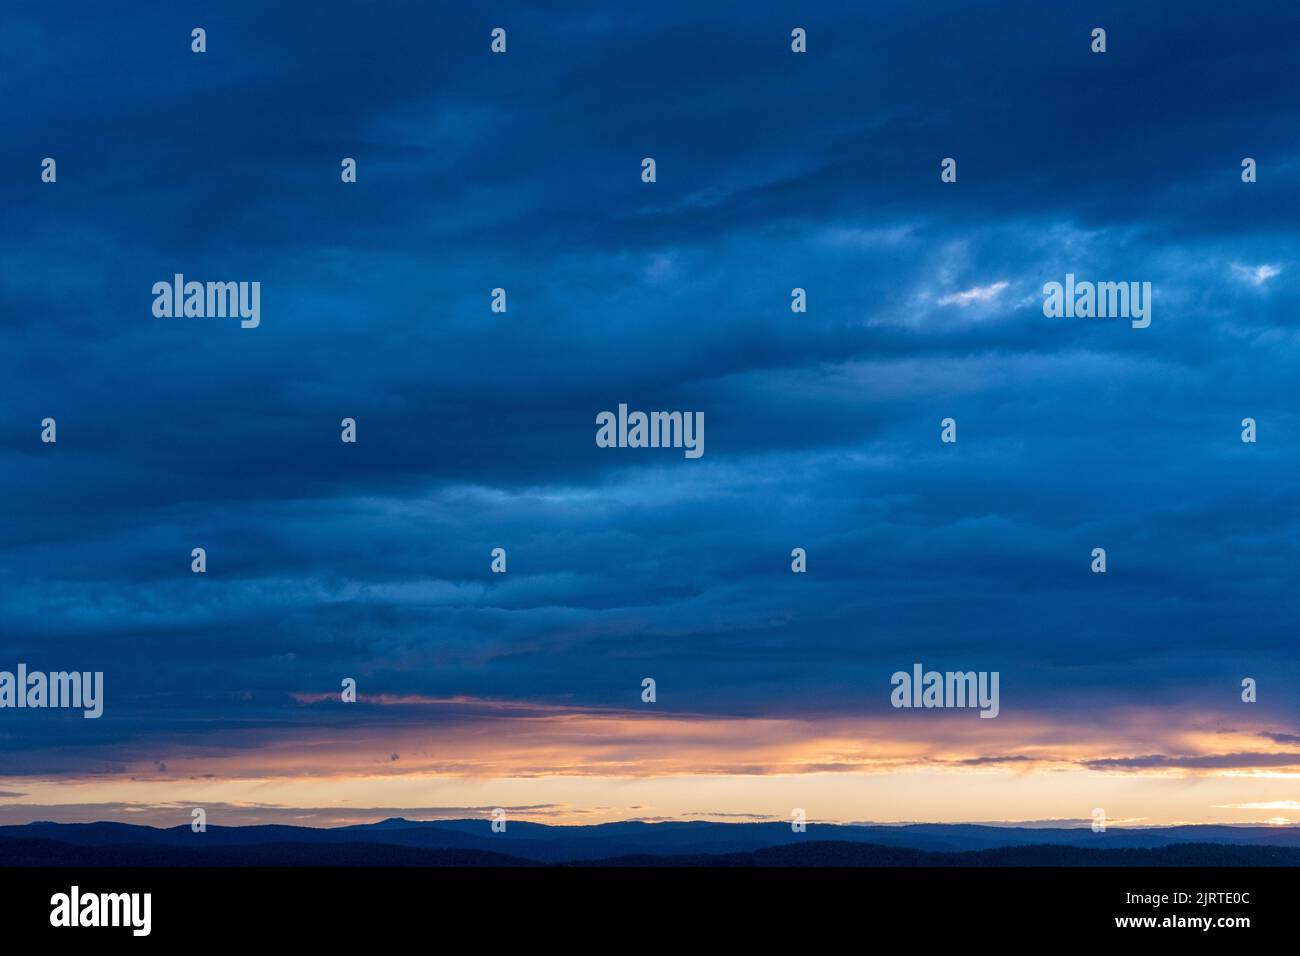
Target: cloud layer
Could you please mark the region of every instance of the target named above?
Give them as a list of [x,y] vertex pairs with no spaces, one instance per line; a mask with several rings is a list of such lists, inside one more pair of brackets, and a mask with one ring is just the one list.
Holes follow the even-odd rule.
[[[538,775],[681,778],[1021,765],[1017,773],[1167,776],[1293,770],[1297,532],[1297,193],[1300,141],[1286,38],[1300,27],[1295,6],[1267,4],[1245,19],[1194,2],[1173,17],[1110,3],[1089,11],[950,3],[937,15],[836,3],[797,16],[739,5],[638,4],[587,14],[400,3],[305,20],[290,4],[238,3],[199,12],[164,4],[129,28],[105,10],[19,12],[0,43],[13,93],[4,100],[0,492],[9,506],[0,547],[0,666],[105,671],[106,716],[0,712],[0,783],[17,794],[62,781],[98,805],[107,781],[151,780],[131,800],[170,799],[160,780],[311,780],[375,774],[521,780]],[[1002,716],[992,722],[889,710],[889,674],[912,665],[1002,672]],[[594,415],[619,405],[705,412],[707,455],[596,448]],[[262,325],[152,317],[150,287],[173,275],[262,282]],[[1041,287],[1065,277],[1153,283],[1152,327],[1043,318]],[[710,810],[711,792],[681,784],[667,814]],[[1266,803],[1248,775],[1219,804]],[[356,678],[363,703],[333,706],[342,677]],[[507,797],[454,794],[446,806],[500,805]],[[489,29],[509,29],[509,54],[488,54]],[[1242,677],[1260,680],[1259,704],[1239,702]],[[808,29],[809,53],[788,52],[792,26]],[[575,814],[609,797],[565,792]],[[209,53],[188,51],[193,25],[208,29]],[[1108,27],[1109,53],[1088,52],[1095,25]],[[341,157],[358,159],[358,183],[339,183]],[[493,547],[508,549],[509,573],[488,572]],[[1088,573],[1092,548],[1108,550],[1108,574]],[[208,574],[189,573],[192,547],[207,548]],[[58,445],[38,442],[44,417],[58,419]],[[653,711],[638,698],[644,676],[659,682]],[[58,158],[58,183],[39,182],[42,157]],[[791,548],[808,550],[808,574],[790,574]],[[940,159],[958,159],[958,182],[939,183]],[[342,417],[357,419],[358,444],[338,441]],[[958,444],[939,443],[942,418],[958,420]],[[1258,444],[1238,440],[1243,417],[1259,422]],[[489,311],[492,288],[508,289],[509,312]],[[1240,182],[1244,156],[1259,160],[1259,182]],[[1050,797],[1042,815],[1087,816]],[[640,182],[642,157],[657,158],[658,182]],[[789,311],[793,287],[807,289],[808,312]],[[1182,809],[1151,792],[1160,815]]]

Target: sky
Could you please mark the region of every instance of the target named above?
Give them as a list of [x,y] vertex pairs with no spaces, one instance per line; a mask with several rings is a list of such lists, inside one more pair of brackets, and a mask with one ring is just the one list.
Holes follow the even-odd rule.
[[[0,501],[0,669],[103,671],[105,712],[0,709],[0,822],[112,819],[179,826],[201,805],[213,824],[478,816],[570,823],[628,819],[789,819],[795,807],[816,821],[1087,821],[1098,807],[1116,824],[1300,822],[1297,443],[1300,108],[1294,95],[1295,4],[974,3],[727,3],[298,5],[241,0],[219,4],[141,3],[130,16],[90,3],[11,3],[0,36]],[[1044,317],[1043,285],[1066,278],[1152,283],[1151,324]],[[1000,713],[891,707],[891,674],[925,668],[1000,673]],[[596,446],[596,415],[618,408],[703,412],[706,452]],[[200,281],[260,281],[259,327],[226,318],[155,317],[151,287],[179,273]],[[490,52],[492,28],[507,30],[507,53]],[[791,573],[791,549],[806,549],[807,573]],[[1093,27],[1107,29],[1107,52],[1091,53]],[[957,182],[940,181],[943,158],[957,159]],[[42,158],[57,160],[57,182],[41,182]],[[342,158],[357,160],[357,182],[341,182]],[[807,312],[791,312],[791,289],[806,289]],[[791,52],[793,28],[807,30],[807,53]],[[207,52],[191,52],[192,28],[206,29]]]

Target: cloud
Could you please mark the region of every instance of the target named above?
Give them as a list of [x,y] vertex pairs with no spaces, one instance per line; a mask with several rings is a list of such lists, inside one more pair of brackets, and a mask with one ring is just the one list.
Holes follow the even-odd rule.
[[1256,286],[1262,286],[1271,279],[1281,274],[1281,268],[1275,265],[1267,264],[1256,266],[1245,266],[1238,264],[1232,264],[1232,272],[1240,279]]
[[1105,758],[1086,761],[1087,766],[1094,769],[1117,769],[1128,770],[1166,768],[1175,769],[1245,769],[1282,767],[1287,768],[1300,768],[1300,753],[1237,753],[1188,756],[1153,755],[1119,758]]
[[1284,744],[1295,744],[1300,743],[1300,735],[1286,733],[1266,732],[1261,732],[1259,736],[1269,739],[1277,743]]
[[[254,802],[238,803],[205,800],[200,802],[167,803],[163,801],[147,804],[127,802],[69,803],[0,805],[0,825],[20,825],[37,819],[66,823],[90,823],[111,820],[139,825],[163,827],[189,826],[192,806],[201,805],[207,812],[211,823],[223,826],[249,826],[272,825],[315,827],[339,827],[373,823],[397,817],[418,821],[488,819],[496,805],[466,806],[343,806],[325,807],[280,805]],[[520,804],[502,807],[509,815],[543,821],[582,816],[581,809],[545,804]]]
[[987,303],[998,297],[1009,285],[1008,281],[1003,280],[984,286],[976,286],[961,292],[953,293],[941,297],[938,301],[938,305],[955,305],[964,308],[974,303]]
[[[1290,582],[1300,557],[1300,512],[1289,490],[1300,461],[1294,389],[1297,289],[1274,280],[1300,253],[1300,199],[1279,175],[1244,188],[1208,143],[1263,143],[1280,169],[1300,157],[1286,38],[1300,30],[1300,8],[1203,27],[1204,2],[1176,22],[1136,5],[1114,12],[1116,32],[1163,41],[1097,75],[1068,10],[1037,4],[957,8],[932,21],[841,4],[808,22],[811,37],[877,37],[869,66],[842,51],[793,58],[740,3],[570,15],[516,8],[511,55],[485,66],[477,13],[404,2],[388,16],[325,18],[306,35],[287,11],[240,1],[214,15],[221,48],[193,58],[161,22],[122,33],[107,9],[66,24],[38,6],[15,13],[0,42],[12,95],[0,104],[10,156],[46,156],[57,116],[60,183],[47,189],[21,168],[0,179],[0,202],[27,233],[4,244],[0,493],[8,504],[0,568],[0,665],[105,670],[108,698],[103,721],[30,713],[0,743],[12,779],[83,787],[79,800],[134,786],[133,806],[182,781],[350,781],[349,800],[430,774],[582,777],[597,801],[596,777],[835,777],[886,772],[1133,777],[1276,769],[1300,679],[1286,654],[1300,602]],[[906,725],[907,750],[876,733],[888,719],[888,675],[915,660],[1003,673],[1003,716],[982,732],[945,718]],[[1157,301],[1151,329],[1044,319],[1030,291],[1065,273],[1152,281]],[[594,414],[619,403],[705,412],[709,449],[701,461],[594,445]],[[152,317],[150,285],[175,273],[263,281],[261,328]],[[1270,673],[1270,692],[1244,722],[1234,708],[1244,660]],[[1213,744],[1188,711],[1247,728]],[[86,98],[85,76],[110,76],[124,57],[140,69]],[[960,185],[941,186],[936,164],[962,142]],[[1240,49],[1253,49],[1250,111],[1239,105]],[[1003,70],[992,75],[975,33],[999,35]],[[1091,549],[1105,543],[1112,566],[1103,581],[1087,572]],[[657,710],[638,710],[642,677],[660,681]],[[382,71],[352,57],[358,34],[384,58]],[[197,149],[186,116],[222,132]],[[338,182],[340,156],[358,157],[358,183]],[[342,711],[342,677],[357,678],[361,701]],[[1258,419],[1262,441],[1242,446],[1237,422]],[[639,159],[653,151],[660,181],[640,183]],[[38,442],[43,417],[59,420],[58,446]],[[808,549],[809,574],[789,573],[792,547]],[[938,442],[940,420],[958,420],[959,444]],[[343,416],[358,420],[357,445],[337,440]],[[489,553],[507,547],[510,573],[491,574]],[[208,549],[208,574],[188,572],[194,546]],[[1115,727],[1140,704],[1142,737]],[[430,35],[450,38],[435,63],[421,46]],[[789,312],[793,287],[808,290],[808,313]],[[489,311],[495,287],[508,289],[509,313]],[[1178,77],[1173,98],[1149,76]]]

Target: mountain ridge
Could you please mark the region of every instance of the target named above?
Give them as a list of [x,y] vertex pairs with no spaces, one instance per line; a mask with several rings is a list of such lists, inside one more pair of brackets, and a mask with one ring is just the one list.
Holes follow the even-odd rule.
[[472,867],[476,868],[563,867],[660,868],[871,867],[1300,867],[1300,847],[1181,843],[1155,848],[1102,849],[1042,844],[950,853],[840,841],[815,841],[738,853],[669,855],[641,854],[545,863],[511,855],[470,849],[435,849],[357,842],[318,844],[300,842],[194,847],[128,845],[84,846],[46,839],[0,837],[0,864],[10,867],[116,868],[181,867],[221,868],[230,867]]
[[[718,865],[764,865],[741,862],[753,854],[825,844],[874,847],[878,855],[889,850],[948,855],[1042,847],[1093,852],[1148,851],[1189,845],[1300,852],[1300,827],[1235,827],[1215,825],[1110,830],[1096,834],[1089,828],[1006,827],[978,824],[842,825],[809,823],[805,833],[796,833],[785,823],[718,823],[707,821],[622,821],[597,825],[559,826],[510,820],[505,833],[494,833],[487,819],[415,821],[392,817],[374,823],[325,828],[270,824],[233,827],[211,824],[201,833],[192,832],[188,824],[162,828],[110,821],[65,824],[46,821],[0,826],[0,864],[8,858],[28,860],[45,843],[56,857],[60,847],[75,847],[106,857],[154,854],[179,859],[225,853],[229,858],[267,856],[315,858],[334,852],[339,858],[392,857],[400,865],[444,865],[418,861],[462,853],[463,865],[476,865],[474,859],[500,860],[496,865],[589,863],[647,858],[683,860],[705,856],[732,860]],[[1286,858],[1262,853],[1260,858]],[[26,862],[8,865],[42,865]]]

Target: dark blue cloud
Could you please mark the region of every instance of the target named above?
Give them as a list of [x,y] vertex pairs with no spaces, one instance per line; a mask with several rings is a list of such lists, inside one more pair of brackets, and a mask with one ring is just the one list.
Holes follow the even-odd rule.
[[[1003,670],[1003,709],[1144,705],[1230,707],[1243,675],[1268,680],[1260,709],[1276,717],[1300,689],[1294,646],[1296,541],[1297,175],[1300,147],[1289,40],[1300,26],[1295,5],[1261,4],[1242,16],[1203,2],[1168,11],[949,3],[923,10],[639,4],[597,12],[507,4],[490,11],[417,2],[309,13],[294,4],[235,3],[216,9],[159,3],[132,19],[90,4],[19,10],[1,42],[10,94],[3,97],[0,490],[9,507],[0,548],[0,661],[107,671],[111,699],[102,721],[28,721],[0,741],[13,754],[59,742],[98,743],[103,761],[203,730],[215,746],[238,728],[323,721],[290,698],[363,676],[367,690],[620,706],[653,673],[665,708],[702,713],[851,713],[885,708],[888,673],[911,664]],[[1154,283],[1153,326],[1044,319],[1041,286],[1066,274]],[[594,415],[618,405],[705,411],[706,456],[596,448]],[[263,282],[262,325],[152,317],[150,286],[174,274]],[[488,30],[508,27],[510,54],[488,54]],[[789,54],[791,26],[808,27],[810,54]],[[488,552],[508,548],[509,575],[488,574]],[[193,546],[208,548],[208,576],[188,573]],[[1109,550],[1107,576],[1087,573],[1090,550]],[[1089,30],[1108,28],[1109,53],[1088,53]],[[37,441],[44,416],[59,420],[57,447]],[[210,53],[188,52],[194,25],[208,28]],[[793,546],[809,549],[809,574],[789,573]],[[1244,416],[1260,421],[1257,446],[1237,440]],[[958,184],[938,182],[942,157],[959,159]],[[58,184],[38,182],[43,156],[59,159]],[[943,417],[959,420],[958,445],[938,443]],[[339,183],[341,157],[358,158],[359,182]],[[359,421],[358,445],[338,442],[343,416]],[[1259,182],[1240,183],[1241,157],[1259,159]],[[493,287],[508,288],[509,313],[488,311]],[[789,312],[792,287],[808,289],[809,313]],[[659,182],[640,183],[641,157],[657,158]]]

